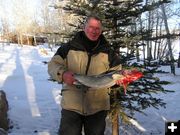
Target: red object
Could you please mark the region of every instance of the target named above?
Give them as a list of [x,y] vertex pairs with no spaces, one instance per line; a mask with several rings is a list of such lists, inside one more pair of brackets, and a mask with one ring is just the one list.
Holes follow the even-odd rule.
[[124,93],[126,94],[127,87],[129,83],[133,82],[139,79],[143,76],[142,72],[141,72],[137,70],[133,70],[129,71],[130,70],[125,70],[122,74],[125,76],[119,80],[117,80],[117,84],[122,85],[124,89]]

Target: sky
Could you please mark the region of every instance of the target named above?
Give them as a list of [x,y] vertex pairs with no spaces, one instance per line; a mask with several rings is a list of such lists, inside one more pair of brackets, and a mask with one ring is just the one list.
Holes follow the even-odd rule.
[[[60,94],[61,90],[61,85],[55,82],[48,81],[49,76],[47,72],[47,65],[44,64],[43,61],[49,61],[54,54],[57,48],[53,48],[53,51],[50,51],[46,45],[42,46],[42,45],[36,47],[28,46],[24,46],[22,47],[15,44],[7,45],[3,46],[0,42],[0,89],[4,90],[6,94],[9,104],[9,108],[8,115],[11,122],[12,129],[10,129],[8,135],[56,135],[59,126],[60,120],[61,109],[60,104],[61,98]],[[151,134],[164,135],[165,129],[165,121],[174,120],[180,120],[180,114],[179,116],[180,108],[179,104],[180,102],[180,90],[179,92],[180,84],[180,69],[176,68],[177,75],[175,76],[169,73],[165,74],[155,74],[162,80],[170,81],[173,83],[164,87],[167,89],[175,90],[175,92],[166,94],[160,93],[153,96],[161,98],[167,103],[166,108],[162,108],[156,109],[151,107],[145,110],[146,115],[135,113],[135,120],[130,119],[134,126],[128,126],[121,123],[119,129],[121,135],[147,135]],[[111,135],[111,123],[107,117],[107,124],[106,128],[105,135]],[[165,71],[170,71],[170,67],[164,67],[166,66],[160,68]]]

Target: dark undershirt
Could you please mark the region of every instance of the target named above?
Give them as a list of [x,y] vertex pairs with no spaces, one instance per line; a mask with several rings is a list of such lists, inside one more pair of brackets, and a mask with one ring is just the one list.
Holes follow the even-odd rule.
[[88,38],[85,34],[85,32],[82,33],[82,38],[83,44],[87,52],[92,52],[93,48],[95,48],[97,45],[99,41],[99,38],[97,41],[93,41]]

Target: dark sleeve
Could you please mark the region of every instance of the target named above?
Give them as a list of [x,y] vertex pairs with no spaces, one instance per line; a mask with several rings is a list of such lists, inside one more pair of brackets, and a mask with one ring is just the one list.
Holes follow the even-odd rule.
[[109,52],[109,58],[110,66],[109,64],[110,68],[120,65],[121,64],[122,64],[121,60],[117,53],[113,50],[111,49]]
[[69,43],[65,44],[62,44],[58,49],[54,56],[56,55],[60,55],[63,59],[65,59],[69,51],[70,47]]

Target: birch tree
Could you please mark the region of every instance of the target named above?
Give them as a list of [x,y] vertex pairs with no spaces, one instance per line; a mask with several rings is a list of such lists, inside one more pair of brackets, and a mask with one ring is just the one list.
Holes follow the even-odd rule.
[[[171,69],[171,73],[175,74],[175,71],[174,58],[172,50],[172,46],[171,48],[172,44],[170,37],[168,36],[167,39],[168,51],[169,49],[168,54],[170,58],[170,62],[171,66],[170,64]],[[166,13],[164,4],[161,5],[161,6],[163,18],[166,32],[167,36],[168,35],[170,35],[169,26],[168,25]]]
[[[1,2],[0,7],[0,27],[1,25],[0,30],[0,34],[3,38],[3,40],[8,40],[5,42],[10,42],[10,25],[8,17],[6,14],[7,13],[9,13],[8,9],[4,7],[8,6],[7,5],[5,2],[5,1],[0,0],[0,4]],[[3,41],[3,45],[4,47],[4,43]]]

